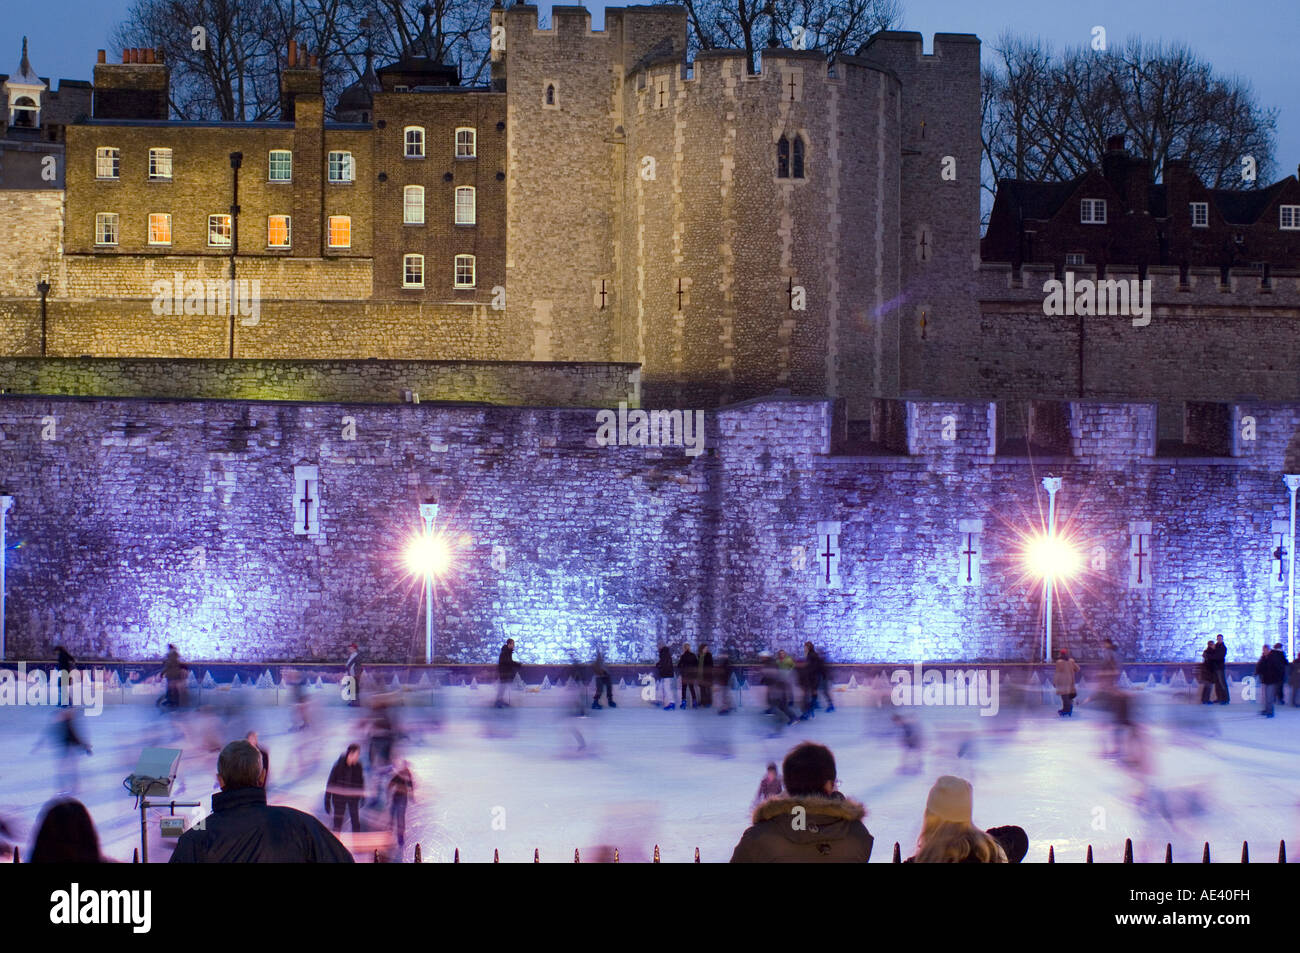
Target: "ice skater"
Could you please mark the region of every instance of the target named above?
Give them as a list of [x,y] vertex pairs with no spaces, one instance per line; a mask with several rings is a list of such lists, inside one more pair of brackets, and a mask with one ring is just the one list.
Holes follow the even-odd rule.
[[764,714],[773,716],[777,719],[772,735],[778,735],[782,726],[781,719],[785,719],[785,728],[794,725],[798,720],[790,705],[791,693],[787,674],[781,670],[777,662],[770,653],[764,652],[760,657],[762,664],[762,680],[766,690],[767,709]]
[[696,682],[698,675],[699,658],[691,649],[689,643],[684,643],[682,653],[678,661],[679,676],[681,683],[681,701],[680,706],[684,711],[687,707],[686,701],[688,688],[691,696],[692,707],[699,708],[699,702]]
[[1230,703],[1230,694],[1227,681],[1226,670],[1227,647],[1222,634],[1217,634],[1215,645],[1216,652],[1214,666],[1216,703],[1225,705]]
[[158,701],[159,707],[174,710],[183,707],[184,695],[184,686],[190,667],[182,662],[175,644],[167,644],[167,652],[162,664],[161,674],[166,684],[165,694]]
[[348,746],[344,754],[337,760],[330,773],[325,792],[324,808],[327,815],[333,814],[333,829],[335,833],[341,833],[345,810],[349,816],[353,833],[359,833],[361,829],[359,809],[365,790],[364,773],[360,760],[360,744],[353,743]]
[[69,707],[59,709],[47,735],[39,737],[31,750],[33,754],[43,747],[47,738],[52,740],[59,750],[59,763],[56,772],[56,784],[59,791],[76,794],[79,786],[79,757],[94,754],[91,745],[82,738],[78,729],[79,709]]
[[506,641],[500,650],[497,666],[497,677],[498,681],[495,707],[500,708],[509,707],[509,689],[522,665],[513,658],[515,643],[512,638]]
[[657,695],[664,711],[670,711],[675,709],[674,683],[674,665],[670,647],[660,644],[658,661],[656,666],[655,679]]
[[603,648],[598,645],[596,649],[595,659],[593,663],[594,688],[594,696],[590,707],[594,710],[599,710],[603,707],[599,704],[602,688],[605,694],[608,706],[612,709],[617,707],[612,696],[612,682],[610,674],[605,665],[603,653]]
[[755,797],[751,805],[751,809],[771,797],[780,797],[784,789],[782,780],[775,762],[769,762],[764,776],[761,780]]
[[1216,643],[1212,640],[1208,640],[1206,647],[1202,654],[1202,662],[1198,669],[1198,679],[1202,684],[1200,703],[1206,705],[1212,704],[1210,697],[1212,690],[1217,689],[1217,680],[1215,668],[1216,658]]
[[700,693],[700,707],[707,709],[712,708],[714,669],[714,659],[708,643],[701,643],[699,649],[699,658],[698,681]]
[[825,660],[818,652],[811,641],[806,641],[805,646],[805,656],[801,670],[801,677],[803,693],[803,710],[801,718],[805,720],[812,718],[817,707],[819,693],[824,693],[826,700],[826,712],[831,714],[835,709],[830,693]]
[[1281,652],[1280,643],[1272,647],[1265,643],[1255,670],[1261,685],[1260,697],[1262,706],[1261,717],[1274,718],[1274,704],[1278,697],[1280,688],[1286,673],[1286,656]]
[[735,709],[734,701],[731,689],[731,681],[733,676],[734,668],[731,658],[731,648],[724,648],[715,666],[716,678],[721,701],[718,711],[718,715],[727,715]]
[[396,839],[399,855],[404,847],[407,805],[412,801],[415,784],[409,761],[403,760],[388,782],[388,809],[390,826]]
[[922,772],[922,748],[920,730],[914,719],[906,718],[896,712],[891,715],[891,721],[899,732],[901,756],[897,774],[914,775]]
[[75,660],[62,645],[55,645],[56,657],[56,668],[59,673],[55,688],[57,703],[64,708],[72,703],[70,699],[72,672]]
[[1076,677],[1080,670],[1078,665],[1069,655],[1067,650],[1062,649],[1059,653],[1055,664],[1054,681],[1055,692],[1062,698],[1062,708],[1057,714],[1062,717],[1072,717],[1074,700],[1077,694],[1076,683]]

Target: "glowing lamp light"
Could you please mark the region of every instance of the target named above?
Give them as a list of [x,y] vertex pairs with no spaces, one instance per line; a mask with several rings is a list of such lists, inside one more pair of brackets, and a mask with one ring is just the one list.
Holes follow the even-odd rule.
[[1081,566],[1080,555],[1070,543],[1061,537],[1054,535],[1043,535],[1033,539],[1027,548],[1026,557],[1029,568],[1038,576],[1051,579],[1068,578],[1078,572]]
[[437,576],[445,572],[450,566],[451,554],[445,540],[437,536],[420,535],[412,538],[406,549],[405,556],[406,566],[412,574],[420,576]]

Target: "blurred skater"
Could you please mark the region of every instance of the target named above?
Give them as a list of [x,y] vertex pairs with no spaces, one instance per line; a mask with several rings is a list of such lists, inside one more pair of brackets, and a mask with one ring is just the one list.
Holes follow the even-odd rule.
[[719,656],[715,667],[716,679],[721,699],[718,715],[726,715],[733,711],[735,707],[731,687],[734,668],[731,658],[731,649],[724,647],[722,654]]
[[751,808],[756,806],[769,798],[781,796],[784,789],[782,780],[775,762],[769,762],[764,776],[761,780]]
[[163,661],[161,673],[166,685],[165,693],[159,701],[159,707],[175,710],[183,707],[185,682],[190,667],[182,662],[174,644],[167,644],[167,653]]
[[700,707],[707,709],[712,708],[714,669],[714,658],[708,644],[701,643],[699,649],[699,657],[698,682],[700,693]]
[[55,778],[58,791],[75,794],[79,786],[79,757],[93,754],[92,746],[81,736],[79,728],[80,710],[70,707],[58,709],[48,735],[40,736],[32,749],[33,754],[49,740],[58,748],[59,760]]
[[813,717],[818,704],[818,693],[825,693],[827,705],[826,713],[835,711],[827,679],[827,671],[824,658],[818,653],[811,641],[806,641],[805,646],[805,657],[801,669],[801,678],[803,693],[803,711],[801,717],[805,720]]
[[1073,704],[1077,693],[1075,680],[1079,672],[1079,666],[1069,655],[1067,650],[1061,649],[1055,665],[1054,680],[1055,692],[1062,698],[1062,707],[1058,714],[1063,717],[1071,717],[1073,712]]
[[617,708],[612,696],[612,682],[610,674],[605,665],[602,646],[597,645],[595,659],[593,663],[593,672],[595,689],[591,706],[592,710],[601,710],[599,700],[603,688],[609,708]]
[[1200,702],[1206,705],[1211,704],[1211,691],[1217,687],[1217,679],[1215,665],[1217,659],[1215,642],[1208,639],[1206,647],[1202,654],[1202,662],[1198,669],[1198,678],[1202,685]]
[[497,677],[498,681],[495,707],[500,708],[509,707],[509,688],[522,665],[515,661],[513,655],[515,647],[514,639],[508,639],[500,650],[497,666]]
[[59,674],[55,688],[57,705],[66,706],[70,704],[70,698],[72,671],[75,660],[62,645],[56,645],[55,649],[56,655],[56,668]]
[[337,761],[331,770],[327,783],[324,806],[326,814],[333,813],[333,831],[341,833],[345,810],[348,813],[354,834],[360,832],[359,806],[364,795],[364,774],[360,759],[360,745],[352,743]]
[[381,707],[371,720],[367,740],[367,765],[374,787],[374,803],[379,804],[385,791],[386,779],[393,770],[393,752],[395,737],[394,727],[385,709]]
[[906,718],[895,712],[891,717],[891,721],[898,730],[901,753],[900,763],[896,773],[909,775],[918,774],[922,771],[922,760],[921,739],[919,727],[913,719]]
[[1230,695],[1227,682],[1226,669],[1227,647],[1222,634],[1217,634],[1215,645],[1216,652],[1214,673],[1215,677],[1215,701],[1220,704],[1230,704]]
[[413,800],[414,782],[409,761],[403,760],[388,782],[388,808],[390,823],[400,852],[404,847],[407,805]]
[[1262,707],[1261,715],[1270,718],[1274,717],[1274,704],[1277,699],[1286,671],[1286,659],[1280,648],[1280,642],[1272,648],[1266,642],[1255,670],[1261,684],[1260,696]]
[[773,734],[779,733],[782,718],[785,718],[785,728],[794,725],[798,720],[790,705],[791,695],[790,685],[786,673],[781,670],[777,661],[770,653],[763,653],[760,657],[762,665],[762,682],[766,689],[767,708],[765,714],[774,716],[777,720]]
[[259,743],[258,734],[255,730],[251,730],[245,735],[245,740],[255,749],[259,752],[262,761],[263,781],[263,787],[267,786],[269,779],[269,764],[270,760],[269,753],[265,746]]
[[688,688],[691,696],[692,707],[699,708],[699,702],[696,681],[698,677],[699,658],[691,649],[689,643],[684,643],[682,653],[678,661],[679,676],[681,683],[681,709],[687,709],[686,699]]

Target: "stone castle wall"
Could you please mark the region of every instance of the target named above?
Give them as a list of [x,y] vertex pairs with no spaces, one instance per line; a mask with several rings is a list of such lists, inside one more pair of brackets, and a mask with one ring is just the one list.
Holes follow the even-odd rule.
[[[599,446],[593,410],[76,399],[0,397],[2,489],[16,499],[9,516],[8,636],[17,656],[44,657],[54,639],[85,657],[155,658],[170,640],[188,657],[251,660],[335,658],[355,639],[378,661],[406,661],[423,654],[419,588],[400,564],[404,540],[419,529],[418,502],[432,495],[443,505],[438,524],[456,550],[437,602],[438,657],[457,662],[490,662],[505,637],[515,637],[529,662],[559,662],[603,639],[612,662],[651,659],[660,640],[727,642],[743,655],[814,640],[836,661],[1032,659],[1041,651],[1040,593],[1024,567],[1022,537],[1041,527],[1044,472],[1062,477],[1058,519],[1083,551],[1086,571],[1059,601],[1054,640],[1089,658],[1108,635],[1131,661],[1195,658],[1205,638],[1222,630],[1238,659],[1285,635],[1285,588],[1275,582],[1273,526],[1288,513],[1281,473],[1300,470],[1300,405],[1251,402],[1198,410],[1196,427],[1222,430],[1224,455],[1205,459],[1153,456],[1155,422],[1149,406],[1080,401],[1057,406],[1064,441],[1053,457],[993,456],[995,412],[981,403],[905,402],[893,413],[910,454],[836,455],[832,403],[791,398],[749,402],[706,415],[706,451],[691,457],[678,447]],[[294,467],[317,465],[323,537],[294,535]],[[838,521],[839,585],[822,589],[818,522]],[[978,585],[959,585],[967,541],[964,521],[981,521]],[[1150,588],[1130,586],[1132,526],[1151,523],[1143,545]],[[344,416],[354,418],[355,440],[346,439]]]

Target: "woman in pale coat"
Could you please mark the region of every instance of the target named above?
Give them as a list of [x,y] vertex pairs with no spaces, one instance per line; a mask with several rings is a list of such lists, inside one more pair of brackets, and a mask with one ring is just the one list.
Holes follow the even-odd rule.
[[1056,693],[1062,698],[1062,707],[1058,714],[1063,717],[1071,717],[1073,708],[1073,702],[1076,695],[1075,679],[1080,669],[1077,663],[1070,658],[1066,650],[1061,650],[1055,664],[1054,685]]

